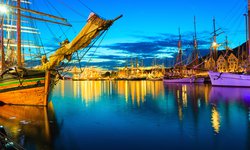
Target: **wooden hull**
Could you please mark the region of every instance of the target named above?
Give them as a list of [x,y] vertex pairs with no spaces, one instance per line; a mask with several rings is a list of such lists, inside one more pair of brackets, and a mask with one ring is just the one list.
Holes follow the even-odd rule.
[[195,79],[195,77],[184,77],[186,78],[182,78],[170,79],[163,78],[165,79],[163,79],[164,83],[194,83]]
[[229,73],[224,73],[209,71],[209,75],[211,82],[212,85],[215,86],[224,86],[241,87],[250,87],[250,75],[237,74]]
[[6,104],[24,105],[46,105],[44,104],[45,98],[45,93],[44,86],[40,87],[37,87],[25,89],[22,89],[22,88],[11,91],[5,92],[1,92],[0,95],[0,101]]
[[14,78],[12,79],[2,80],[0,83],[0,104],[19,105],[30,105],[47,106],[48,102],[48,98],[50,91],[50,74],[46,73],[45,77],[41,77],[37,78],[35,77],[23,79],[18,79]]

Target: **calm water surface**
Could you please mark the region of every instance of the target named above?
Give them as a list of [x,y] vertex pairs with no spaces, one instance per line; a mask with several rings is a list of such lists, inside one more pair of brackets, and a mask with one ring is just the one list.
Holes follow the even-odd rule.
[[11,138],[27,149],[70,149],[99,150],[103,149],[126,150],[142,150],[146,149],[155,150],[178,149],[250,149],[250,88],[232,88],[212,87],[206,84],[165,84],[161,81],[61,81],[55,88],[48,108],[39,107],[7,106],[0,107],[0,123],[4,125]]

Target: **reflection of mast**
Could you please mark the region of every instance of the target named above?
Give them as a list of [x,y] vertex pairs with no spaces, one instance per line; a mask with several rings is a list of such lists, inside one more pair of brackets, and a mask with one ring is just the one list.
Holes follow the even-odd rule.
[[249,133],[247,135],[247,141],[246,139],[247,145],[247,149],[250,149],[250,141],[249,143],[250,139],[250,133],[249,135],[250,131],[250,108],[248,108],[247,121],[247,132],[245,133]]
[[212,109],[211,120],[212,126],[214,130],[215,133],[218,134],[220,129],[220,116],[218,111],[215,105],[214,107],[213,105]]

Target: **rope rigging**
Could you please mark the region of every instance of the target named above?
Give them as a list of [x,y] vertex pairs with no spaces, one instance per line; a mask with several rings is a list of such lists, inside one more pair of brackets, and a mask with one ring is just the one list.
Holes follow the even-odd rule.
[[[102,38],[102,36],[105,32],[106,31],[101,32],[99,36],[95,38],[86,50],[87,51],[80,51],[80,53],[83,52],[82,56],[80,58],[79,53],[76,53],[78,62],[80,65],[81,68],[81,66],[80,62],[83,58],[90,50],[100,38],[101,36]],[[65,67],[71,62],[68,61],[65,65],[65,63],[59,67]],[[95,51],[95,53],[97,49],[100,45],[104,38],[104,36],[98,45]],[[83,70],[80,68],[82,73]],[[89,64],[89,62],[91,58],[90,58],[88,62]],[[106,30],[107,33],[108,30]],[[87,36],[86,34],[85,36]]]
[[68,8],[77,14],[83,17],[89,17],[82,14],[78,11],[74,9],[61,0],[56,0],[59,2],[64,5],[64,6]]
[[[62,15],[51,3],[47,0],[46,0],[47,4],[45,5],[47,5],[49,10],[51,14],[52,11],[49,9],[51,7],[59,14],[59,16],[63,17],[62,16]],[[65,39],[68,39],[65,32],[63,31],[62,27],[58,24],[59,27],[61,31],[63,36],[64,36]],[[62,37],[60,36],[59,36],[60,38]],[[58,42],[60,42],[59,40]],[[50,7],[49,7],[49,6],[50,6]]]
[[78,0],[80,3],[81,4],[89,10],[94,13],[98,15],[99,17],[99,14],[95,11],[90,8],[80,0]]

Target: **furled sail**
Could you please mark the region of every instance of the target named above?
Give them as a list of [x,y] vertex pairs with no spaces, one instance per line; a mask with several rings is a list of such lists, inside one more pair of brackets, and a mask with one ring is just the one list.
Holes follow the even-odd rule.
[[100,18],[100,17],[93,13],[91,13],[86,24],[82,29],[80,32],[70,43],[67,41],[64,42],[59,49],[55,50],[57,51],[49,57],[49,61],[47,62],[46,63],[46,59],[43,58],[42,63],[43,63],[41,67],[38,68],[46,70],[52,69],[60,64],[65,58],[69,60],[70,62],[71,56],[72,54],[78,50],[82,49],[88,46],[94,38],[96,38],[101,32],[102,31],[108,29],[112,24],[115,20],[104,20]]

